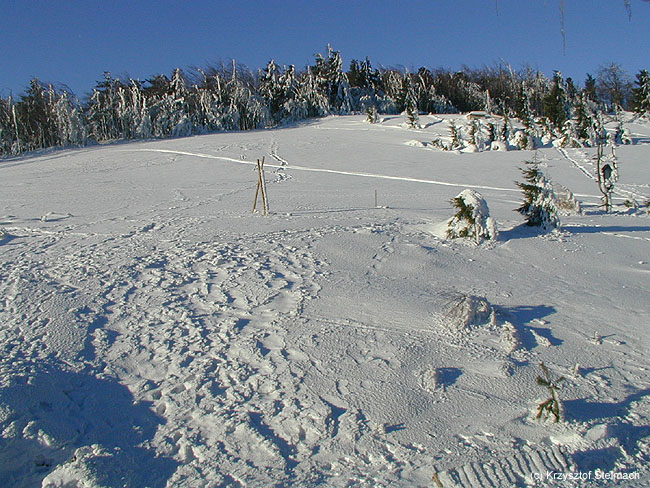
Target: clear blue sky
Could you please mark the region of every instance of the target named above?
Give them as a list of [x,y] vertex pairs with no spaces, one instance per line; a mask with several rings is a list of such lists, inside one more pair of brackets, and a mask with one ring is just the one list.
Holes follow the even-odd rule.
[[504,60],[517,69],[528,63],[550,75],[557,68],[581,84],[587,72],[595,73],[599,65],[613,61],[622,65],[632,78],[641,69],[650,69],[650,3],[632,0],[632,19],[628,19],[623,0],[569,0],[565,1],[566,55],[562,46],[559,0],[498,0],[498,13],[494,0],[316,1],[280,0],[251,1],[87,0],[0,0],[0,96],[21,95],[32,76],[46,82],[67,84],[80,98],[89,93],[104,71],[144,79],[160,73],[169,74],[176,67],[204,66],[234,59],[254,69],[264,67],[271,57],[279,64],[293,64],[300,69],[313,62],[314,52],[325,53],[327,42],[341,52],[346,70],[351,59],[369,57],[375,67],[401,65],[409,69],[445,67],[456,69],[464,65],[479,67]]

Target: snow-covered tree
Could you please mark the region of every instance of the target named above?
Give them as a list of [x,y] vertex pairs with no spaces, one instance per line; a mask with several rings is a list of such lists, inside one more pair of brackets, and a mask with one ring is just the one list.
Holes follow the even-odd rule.
[[534,130],[534,118],[531,107],[531,89],[528,82],[524,81],[521,87],[519,97],[519,109],[518,116],[527,132],[528,133],[532,134]]
[[352,109],[352,102],[351,97],[350,84],[346,74],[342,71],[342,60],[339,51],[334,50],[328,44],[328,54],[326,59],[320,54],[316,54],[316,64],[312,67],[312,71],[316,84],[323,95],[325,95],[328,101],[328,105],[334,113],[345,114],[350,113]]
[[55,124],[57,132],[57,144],[62,146],[79,145],[84,145],[86,142],[86,129],[82,118],[78,101],[65,91],[62,91],[56,98],[56,100],[53,111],[55,119]]
[[467,238],[475,241],[477,244],[484,240],[493,240],[497,238],[497,229],[496,222],[490,217],[488,205],[481,195],[477,191],[470,189],[465,189],[450,202],[457,211],[447,224],[447,236],[450,238]]
[[271,116],[276,122],[280,120],[283,114],[283,108],[285,101],[285,92],[280,80],[281,76],[280,70],[272,59],[260,74],[259,79],[259,93],[267,103]]
[[573,147],[571,148],[583,147],[583,142],[579,136],[578,126],[575,120],[567,120],[564,124],[560,132],[560,135],[557,144],[561,147]]
[[372,104],[367,105],[366,113],[367,117],[366,119],[368,123],[373,124],[377,123],[379,120],[379,118],[376,105]]
[[402,95],[404,107],[407,117],[407,122],[410,128],[419,128],[419,116],[417,104],[417,100],[414,87],[409,76],[408,75],[404,77],[403,82]]
[[327,96],[319,89],[316,77],[313,75],[312,70],[308,67],[307,73],[301,79],[298,89],[294,110],[298,108],[302,118],[317,117],[323,116],[329,113],[329,105]]
[[526,161],[527,166],[521,169],[525,182],[516,182],[517,186],[523,191],[524,197],[524,201],[517,211],[526,217],[526,225],[540,227],[546,231],[551,230],[559,226],[558,210],[557,209],[554,193],[550,182],[539,168],[537,158],[532,161]]

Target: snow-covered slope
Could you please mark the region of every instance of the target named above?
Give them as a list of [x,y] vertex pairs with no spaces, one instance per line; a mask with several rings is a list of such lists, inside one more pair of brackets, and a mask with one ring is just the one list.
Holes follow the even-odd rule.
[[[570,189],[582,203],[584,214],[562,218],[562,229],[545,236],[521,225],[524,219],[512,210],[520,205],[521,166],[534,155],[529,151],[458,153],[434,150],[429,143],[448,132],[445,119],[421,116],[422,130],[406,129],[403,117],[389,117],[373,126],[354,116],[332,117],[288,128],[57,151],[0,162],[0,486],[193,486],[552,486],[545,473],[592,473],[585,485],[615,486],[611,480],[596,480],[598,469],[640,479],[618,481],[619,486],[649,486],[650,342],[650,220],[645,210],[627,210],[622,204],[624,197],[643,202],[650,196],[650,126],[637,122],[629,125],[636,144],[618,148],[620,178],[614,214],[601,213],[591,149],[541,149],[540,166],[553,181]],[[499,239],[482,245],[446,240],[440,226],[454,214],[449,200],[465,188],[479,189],[500,229]],[[535,420],[538,405],[548,394],[536,381],[542,360],[560,382],[566,420],[557,424]],[[271,215],[251,214],[257,181],[256,159],[264,156]]]

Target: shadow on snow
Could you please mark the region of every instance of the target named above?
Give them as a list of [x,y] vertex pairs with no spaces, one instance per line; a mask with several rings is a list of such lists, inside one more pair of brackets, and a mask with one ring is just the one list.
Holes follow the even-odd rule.
[[[164,487],[178,465],[172,458],[158,457],[153,450],[146,447],[164,420],[153,412],[149,402],[135,402],[132,392],[112,378],[100,378],[88,373],[72,371],[63,364],[24,362],[8,366],[13,370],[10,375],[4,372],[6,387],[0,389],[0,409],[4,414],[0,419],[0,429],[11,433],[0,440],[0,486],[40,486],[43,479],[58,466],[64,463],[74,472],[92,473],[95,482],[103,486],[122,486],[126,479],[131,487]],[[100,448],[88,447],[80,460],[75,457],[78,448],[96,445]]]

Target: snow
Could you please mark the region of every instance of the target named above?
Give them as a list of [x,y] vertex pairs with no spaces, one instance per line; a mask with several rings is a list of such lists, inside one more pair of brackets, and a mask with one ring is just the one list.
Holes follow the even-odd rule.
[[[446,116],[420,116],[421,129],[407,129],[403,115],[368,124],[363,116],[328,117],[277,130],[237,132],[48,152],[0,161],[0,485],[68,487],[131,486],[508,486],[535,486],[537,476],[551,470],[561,473],[638,473],[638,479],[590,480],[584,486],[646,486],[649,482],[650,422],[649,336],[650,218],[644,208],[628,209],[621,204],[633,196],[640,204],[650,197],[650,125],[639,120],[628,123],[634,144],[617,148],[620,174],[611,215],[600,210],[592,148],[543,148],[537,154],[546,175],[575,195],[583,210],[563,217],[561,229],[547,234],[526,227],[516,211],[523,197],[514,182],[531,151],[458,153],[428,149],[429,141],[449,136]],[[479,189],[499,227],[499,238],[488,245],[468,246],[445,238],[444,225],[454,212],[449,200],[465,188]],[[546,390],[535,383],[543,360],[554,378],[565,376],[559,391],[567,421],[555,424],[534,419]],[[257,180],[256,160],[264,156],[271,213],[266,217],[251,212]]]

